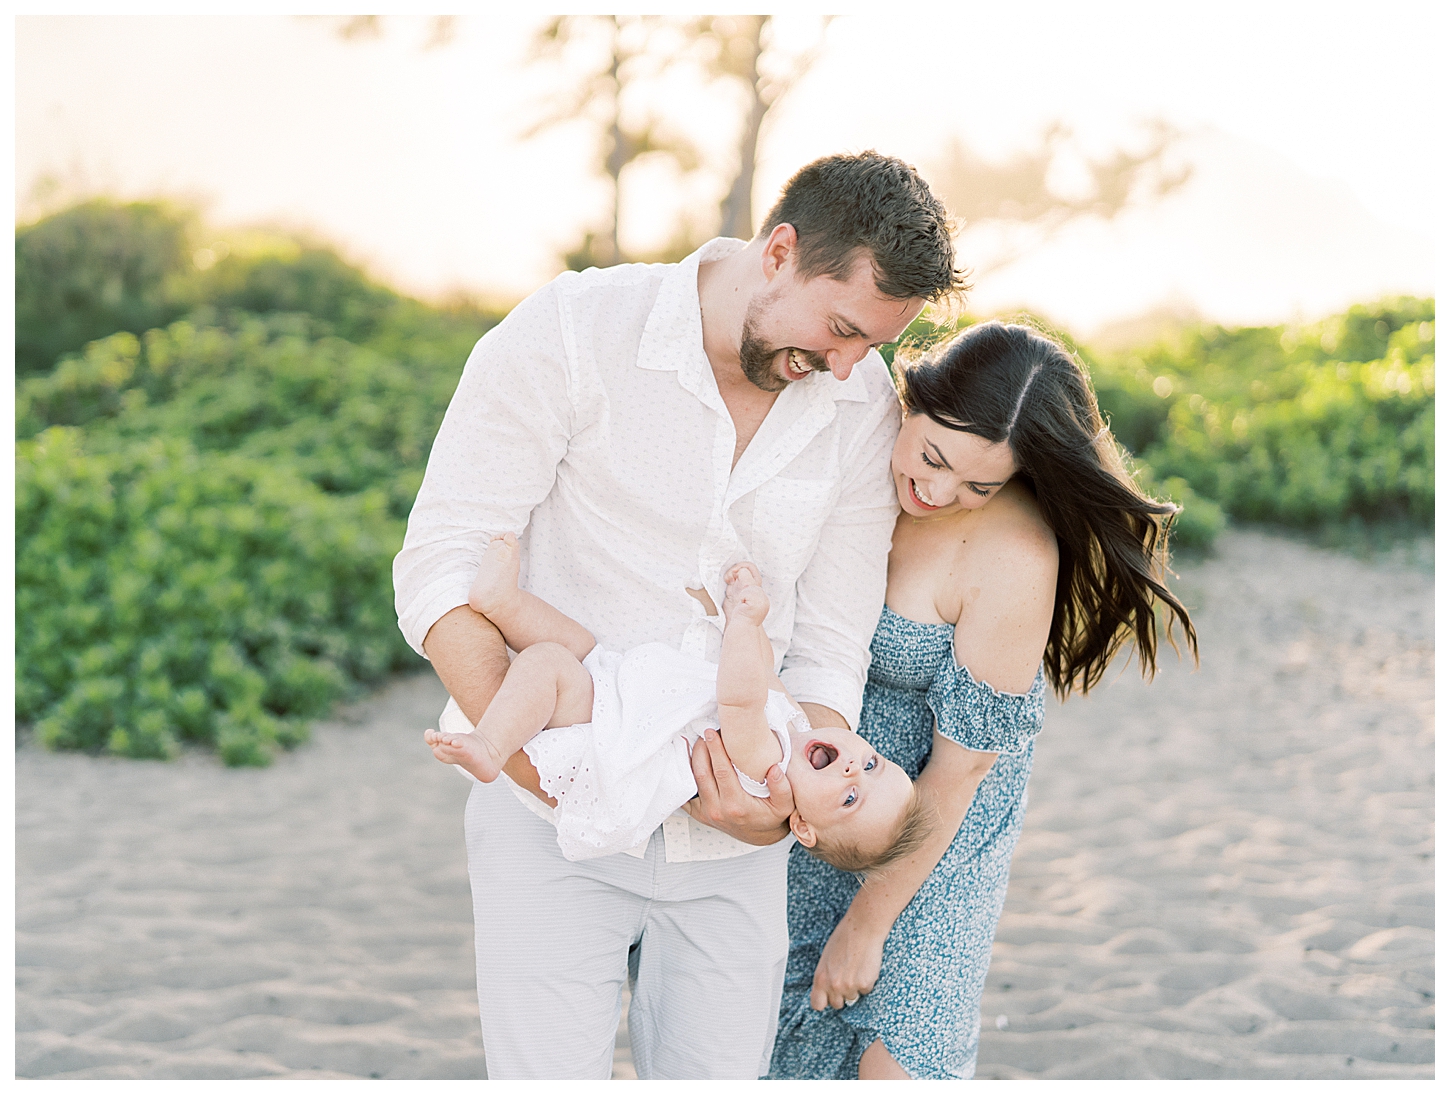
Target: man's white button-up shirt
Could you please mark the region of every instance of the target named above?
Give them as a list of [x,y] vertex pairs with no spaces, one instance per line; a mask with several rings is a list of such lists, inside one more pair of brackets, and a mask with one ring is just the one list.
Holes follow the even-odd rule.
[[[856,726],[869,660],[869,642],[883,604],[887,557],[897,509],[889,462],[901,415],[885,364],[872,350],[845,381],[817,373],[784,389],[733,469],[736,433],[704,352],[697,281],[698,266],[745,246],[739,240],[715,239],[678,265],[630,265],[561,275],[517,306],[471,353],[436,440],[393,572],[400,628],[416,651],[437,619],[462,605],[488,540],[509,530],[521,536],[523,586],[585,625],[605,648],[619,651],[657,640],[717,661],[721,623],[685,590],[703,588],[721,605],[724,569],[747,558],[760,568],[772,606],[765,624],[782,681],[797,701],[824,704]],[[667,859],[719,858],[754,850],[680,813],[665,823]]]

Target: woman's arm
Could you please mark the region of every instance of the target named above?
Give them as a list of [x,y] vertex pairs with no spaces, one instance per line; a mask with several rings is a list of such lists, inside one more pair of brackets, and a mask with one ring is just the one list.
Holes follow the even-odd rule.
[[[1031,509],[998,506],[989,533],[952,570],[965,577],[954,635],[954,664],[966,667],[974,680],[1018,695],[1031,689],[1044,653],[1055,597],[1057,559],[1055,538]],[[942,735],[939,727],[933,738],[933,753],[916,784],[935,801],[939,820],[922,848],[893,865],[869,876],[828,941],[817,966],[811,996],[812,1008],[839,1007],[873,988],[880,971],[882,949],[890,929],[954,840],[981,782],[998,754],[970,749]]]
[[932,797],[939,819],[928,838],[914,853],[869,876],[825,947],[816,969],[810,1005],[818,1011],[827,1006],[841,1008],[873,987],[879,973],[883,945],[892,925],[950,846],[965,817],[978,787],[998,755],[966,749],[935,733],[930,761],[916,782],[919,791]]

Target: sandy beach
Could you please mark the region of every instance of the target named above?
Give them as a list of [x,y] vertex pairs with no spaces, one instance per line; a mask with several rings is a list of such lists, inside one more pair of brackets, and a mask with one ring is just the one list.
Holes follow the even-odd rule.
[[[1433,582],[1427,543],[1370,563],[1257,531],[1230,531],[1210,558],[1182,564],[1175,586],[1199,622],[1203,667],[1168,661],[1151,687],[1130,669],[1093,694],[1050,709],[983,1006],[979,1078],[1429,1078],[1433,1076]],[[312,743],[263,770],[228,770],[199,752],[170,764],[50,754],[23,740],[16,753],[16,1072],[32,1078],[476,1078],[487,1074],[477,1021],[471,915],[461,824],[469,783],[434,760],[420,741],[445,696],[427,673],[400,681],[316,727]],[[627,1039],[620,1037],[615,1076],[632,1078]]]

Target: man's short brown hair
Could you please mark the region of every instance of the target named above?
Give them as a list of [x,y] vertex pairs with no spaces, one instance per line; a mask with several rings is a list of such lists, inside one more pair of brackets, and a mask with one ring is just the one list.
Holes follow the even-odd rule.
[[850,278],[859,250],[865,247],[874,266],[876,288],[886,297],[897,300],[920,298],[934,302],[959,294],[966,288],[962,273],[956,269],[950,216],[913,167],[900,160],[868,150],[857,155],[831,155],[808,164],[791,177],[756,238],[764,238],[779,224],[789,224],[796,230],[798,268],[803,279],[824,275],[843,281]]

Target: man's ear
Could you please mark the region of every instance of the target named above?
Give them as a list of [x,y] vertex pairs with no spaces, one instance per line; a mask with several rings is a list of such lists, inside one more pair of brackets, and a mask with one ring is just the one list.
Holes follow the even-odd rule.
[[762,255],[762,272],[768,283],[792,264],[797,244],[797,234],[793,225],[783,223],[775,227],[767,238]]
[[795,810],[791,815],[789,821],[790,828],[802,845],[808,848],[814,847],[817,842],[817,835],[809,823],[804,820],[799,811]]

